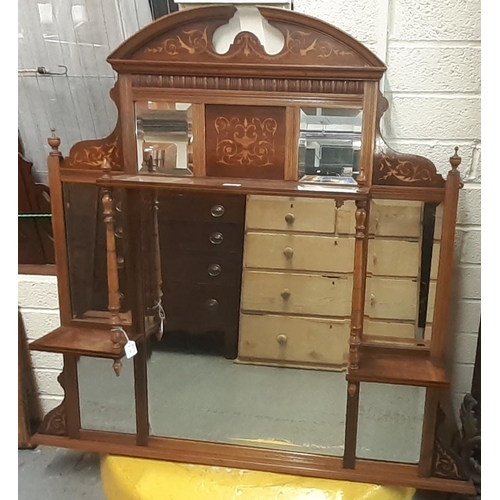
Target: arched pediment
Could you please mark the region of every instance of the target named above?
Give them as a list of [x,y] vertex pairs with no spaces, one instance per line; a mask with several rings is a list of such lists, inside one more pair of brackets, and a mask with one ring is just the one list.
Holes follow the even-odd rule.
[[213,6],[184,10],[164,17],[147,26],[127,40],[109,56],[108,60],[118,72],[151,73],[154,64],[155,72],[180,74],[189,65],[189,72],[199,74],[223,74],[229,76],[247,75],[248,68],[259,68],[263,75],[277,75],[300,76],[303,66],[309,69],[308,77],[318,75],[333,78],[379,79],[385,70],[384,64],[362,44],[344,32],[320,20],[295,12],[277,8],[259,7],[259,12],[269,24],[280,31],[284,39],[283,49],[275,54],[268,54],[257,37],[248,31],[243,31],[238,34],[226,53],[220,54],[214,49],[213,36],[216,30],[229,22],[236,12],[235,6]]

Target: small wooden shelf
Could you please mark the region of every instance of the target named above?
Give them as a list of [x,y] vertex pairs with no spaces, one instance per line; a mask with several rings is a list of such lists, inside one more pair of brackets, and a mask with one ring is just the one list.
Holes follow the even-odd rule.
[[88,356],[104,358],[117,359],[124,356],[124,352],[123,348],[119,349],[114,348],[111,339],[110,329],[94,329],[62,326],[28,345],[31,350]]
[[358,369],[348,371],[346,379],[350,382],[368,382],[390,384],[442,388],[446,388],[450,385],[445,373],[443,367],[435,363],[427,356],[417,355],[417,356],[406,353],[396,353],[380,352],[376,354],[366,352],[361,354]]
[[185,192],[195,192],[199,191],[229,194],[251,194],[274,195],[315,198],[331,198],[349,200],[368,199],[368,193],[358,188],[348,188],[340,186],[326,186],[309,183],[304,183],[295,181],[234,178],[194,177],[172,177],[156,174],[141,174],[131,175],[121,174],[106,178],[97,179],[97,184],[101,186],[119,188],[174,190]]

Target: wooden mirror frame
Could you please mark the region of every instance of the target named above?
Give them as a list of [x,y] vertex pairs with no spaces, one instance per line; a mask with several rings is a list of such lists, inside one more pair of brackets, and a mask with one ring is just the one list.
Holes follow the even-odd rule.
[[[388,104],[379,92],[379,81],[386,69],[384,64],[361,43],[339,30],[319,20],[287,10],[259,6],[260,14],[284,34],[285,44],[280,54],[269,56],[253,33],[240,32],[226,54],[216,54],[211,42],[215,30],[228,22],[237,11],[233,6],[212,6],[181,11],[157,20],[128,39],[107,58],[119,77],[111,95],[118,108],[118,124],[106,139],[78,142],[64,158],[59,151],[60,140],[53,134],[50,143],[49,168],[61,320],[61,327],[29,345],[34,350],[63,353],[65,367],[59,379],[66,395],[62,404],[47,414],[32,442],[87,451],[293,474],[462,493],[474,493],[456,436],[442,417],[451,413],[444,355],[451,286],[454,239],[460,177],[457,169],[461,161],[455,152],[446,182],[429,159],[398,153],[387,147],[380,133],[380,120]],[[347,200],[356,200],[355,266],[351,323],[345,451],[344,458],[149,436],[146,353],[145,344],[149,331],[144,321],[140,287],[130,287],[132,310],[129,322],[119,317],[119,289],[113,243],[112,189],[126,188],[129,203],[139,204],[140,189],[275,195],[333,198],[340,204]],[[193,151],[195,175],[183,184],[168,183],[168,178],[157,176],[138,182],[134,103],[138,99],[158,99],[194,103],[195,133],[204,138],[204,107],[205,103],[251,105],[263,103],[286,107],[287,139],[284,180],[242,180],[239,188],[221,187],[221,179],[205,177],[205,145],[200,140]],[[370,199],[405,200],[444,203],[442,236],[432,340],[429,345],[388,345],[381,347],[363,341],[363,316]],[[332,193],[300,191],[291,168],[296,162],[297,110],[300,105],[358,107],[363,109],[363,137],[357,191]],[[62,188],[63,183],[92,185],[103,188],[108,244],[109,315],[102,321],[72,318]],[[420,460],[418,466],[361,459],[355,457],[360,383],[368,382],[419,386],[427,388]],[[110,358],[118,373],[124,345],[109,329],[120,324],[137,343],[139,351],[134,360],[137,434],[131,435],[81,429],[77,368],[78,356]],[[140,283],[140,248],[132,243],[126,259],[134,263],[128,273]],[[130,231],[141,230],[140,217],[130,217]]]

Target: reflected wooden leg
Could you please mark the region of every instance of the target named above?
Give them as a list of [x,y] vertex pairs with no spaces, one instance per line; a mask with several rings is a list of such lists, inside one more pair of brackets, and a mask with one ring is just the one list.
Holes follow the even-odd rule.
[[359,401],[359,393],[360,383],[350,383],[348,385],[346,421],[345,446],[344,450],[343,465],[344,468],[355,469],[356,455],[357,436]]

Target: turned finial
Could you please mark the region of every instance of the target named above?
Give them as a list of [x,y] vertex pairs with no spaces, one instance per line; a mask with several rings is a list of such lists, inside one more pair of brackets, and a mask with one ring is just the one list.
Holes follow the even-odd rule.
[[461,163],[461,159],[462,160],[460,156],[458,156],[458,147],[456,147],[454,148],[455,152],[454,154],[449,160],[452,167],[453,171],[456,171],[458,167]]
[[120,376],[122,369],[122,363],[120,359],[115,359],[113,363],[113,369],[117,377]]
[[60,156],[61,156],[61,154],[59,150],[59,147],[61,142],[60,138],[56,137],[55,132],[55,128],[51,128],[51,136],[47,141],[50,146],[51,146],[52,150],[49,155]]
[[101,168],[103,174],[102,177],[104,179],[111,179],[111,167],[107,158],[104,158]]

